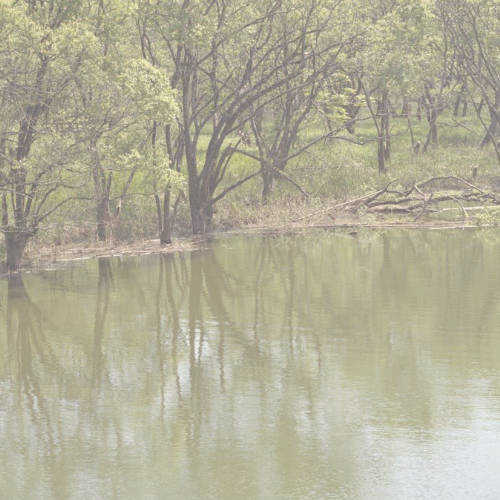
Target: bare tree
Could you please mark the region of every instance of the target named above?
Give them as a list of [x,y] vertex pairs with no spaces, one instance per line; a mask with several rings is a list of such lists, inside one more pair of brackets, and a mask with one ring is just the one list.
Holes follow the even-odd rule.
[[455,59],[457,71],[463,73],[471,83],[467,88],[470,93],[474,87],[481,96],[481,101],[486,104],[490,115],[490,123],[486,124],[483,120],[478,106],[471,100],[476,110],[479,119],[485,130],[485,135],[480,144],[481,148],[490,143],[493,145],[500,164],[500,153],[496,137],[500,112],[500,77],[497,64],[499,52],[497,39],[498,27],[497,7],[495,2],[490,0],[482,0],[478,2],[469,2],[465,0],[440,0],[436,3],[444,32],[457,55]]

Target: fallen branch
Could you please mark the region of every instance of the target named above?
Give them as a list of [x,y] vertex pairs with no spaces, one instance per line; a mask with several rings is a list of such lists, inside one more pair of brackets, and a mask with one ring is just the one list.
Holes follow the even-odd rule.
[[[500,205],[500,201],[493,194],[461,177],[453,176],[442,177],[435,177],[419,182],[415,182],[407,191],[401,191],[394,189],[389,189],[395,180],[390,181],[385,187],[377,191],[324,208],[294,220],[297,222],[317,216],[325,215],[334,220],[336,211],[348,209],[356,210],[363,206],[367,212],[379,214],[383,213],[413,215],[415,221],[426,214],[441,212],[446,209],[440,209],[439,204],[448,202],[455,203],[463,214],[464,220],[469,217],[467,204],[473,203],[477,204],[470,209],[479,210],[478,204],[489,207],[496,207]],[[458,184],[462,189],[449,190],[438,194],[430,188],[434,182],[451,180]]]
[[389,186],[396,181],[392,180],[384,188],[378,191],[353,199],[319,210],[305,216],[298,218],[293,221],[297,222],[306,219],[311,218],[317,215],[325,215],[331,211],[353,205],[357,203],[366,202],[374,200],[386,192]]

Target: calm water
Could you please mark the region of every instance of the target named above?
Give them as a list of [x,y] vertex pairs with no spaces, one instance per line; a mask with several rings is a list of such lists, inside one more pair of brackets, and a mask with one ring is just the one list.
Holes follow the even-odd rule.
[[356,235],[320,233],[273,237],[238,237],[214,241],[205,250],[179,255],[89,261],[53,271],[25,275],[22,281],[0,281],[0,498],[354,498],[408,499],[417,498],[500,498],[500,233],[458,232],[369,233]]

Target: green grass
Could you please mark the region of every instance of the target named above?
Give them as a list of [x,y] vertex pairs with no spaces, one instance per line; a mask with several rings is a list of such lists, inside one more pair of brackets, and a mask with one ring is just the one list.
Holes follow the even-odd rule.
[[[491,146],[482,150],[477,147],[484,132],[476,120],[460,118],[461,126],[457,126],[451,115],[441,115],[439,123],[439,147],[429,148],[425,154],[415,155],[412,149],[406,119],[396,118],[392,120],[391,158],[388,164],[388,172],[384,175],[379,175],[376,155],[375,130],[369,121],[362,122],[356,129],[356,137],[365,142],[363,146],[335,139],[319,143],[304,154],[288,163],[286,172],[310,194],[311,198],[308,203],[319,204],[328,200],[342,200],[355,197],[376,189],[393,179],[403,187],[411,186],[415,182],[437,176],[458,176],[470,178],[474,167],[478,167],[479,182],[488,187],[490,179],[500,179],[500,170]],[[261,180],[257,177],[232,193],[220,202],[216,216],[218,227],[229,228],[232,219],[237,227],[259,219],[259,212],[270,212],[260,206]],[[284,180],[277,180],[270,204],[275,212],[284,217],[287,210],[295,210],[294,200],[301,198],[297,189]],[[258,168],[255,162],[239,155],[234,157],[229,174],[225,180],[226,186]],[[425,118],[413,124],[415,138],[424,144],[428,129]],[[310,127],[300,140],[304,141],[319,134],[321,130]]]
[[[320,143],[300,157],[290,162],[286,171],[312,196],[340,198],[363,193],[384,183],[386,178],[400,179],[403,184],[438,175],[451,175],[470,176],[473,167],[479,167],[480,176],[500,175],[500,171],[491,148],[480,150],[477,146],[482,136],[481,126],[471,120],[463,124],[472,130],[467,130],[463,127],[440,125],[440,145],[436,148],[431,148],[424,154],[415,155],[412,150],[406,120],[397,118],[392,120],[392,151],[386,176],[381,177],[378,173],[376,153],[375,130],[367,120],[356,129],[356,136],[365,141],[365,145],[361,146],[336,139]],[[255,167],[254,162],[242,156],[234,157],[231,167],[231,174],[225,182],[232,182]],[[236,199],[247,199],[259,196],[260,182],[257,178],[231,196]],[[424,144],[427,131],[427,123],[423,120],[414,124],[414,132],[417,140]],[[275,196],[293,192],[294,188],[284,181],[280,181],[277,186]],[[320,132],[311,128],[307,133],[308,137],[313,137]],[[442,116],[440,120],[444,123],[452,123],[452,117]]]
[[[415,155],[412,150],[406,119],[393,118],[391,122],[392,142],[392,151],[387,174],[382,176],[378,173],[374,127],[369,120],[361,122],[356,129],[356,138],[364,142],[363,146],[335,139],[320,142],[301,156],[288,163],[286,171],[311,196],[307,203],[308,209],[335,200],[344,200],[365,194],[382,186],[390,180],[395,179],[403,186],[435,176],[453,175],[470,177],[473,166],[478,168],[480,182],[487,186],[490,180],[500,180],[500,170],[491,146],[481,151],[477,146],[483,135],[481,125],[471,118],[460,118],[461,126],[457,126],[451,115],[441,115],[439,119],[439,146],[423,154]],[[215,229],[227,229],[268,222],[278,225],[281,219],[285,225],[290,217],[304,209],[304,201],[298,190],[289,183],[282,180],[277,181],[268,207],[261,206],[261,179],[257,177],[230,193],[216,205]],[[66,244],[72,241],[92,240],[95,231],[94,212],[92,205],[87,202],[78,202],[54,216],[42,230],[34,244],[49,244],[59,241]],[[119,227],[115,231],[115,236],[122,240],[134,240],[157,236],[154,203],[150,197],[137,196],[128,200],[123,208]],[[220,190],[260,168],[257,162],[243,155],[235,154]],[[187,235],[190,231],[189,205],[185,203],[180,206],[176,235]],[[424,143],[428,128],[425,118],[413,124],[416,139]],[[320,128],[310,125],[300,139],[302,143],[321,134]],[[200,137],[199,164],[201,165],[208,145],[209,135]],[[255,151],[255,144],[248,149]]]

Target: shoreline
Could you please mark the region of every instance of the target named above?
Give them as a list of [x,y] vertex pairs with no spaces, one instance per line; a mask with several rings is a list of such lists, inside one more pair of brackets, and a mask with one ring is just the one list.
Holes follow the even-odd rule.
[[[215,231],[197,236],[175,238],[171,245],[161,246],[158,239],[150,239],[129,243],[117,242],[106,244],[89,244],[48,246],[29,249],[26,254],[19,272],[34,272],[49,269],[55,264],[66,264],[90,259],[177,253],[194,251],[202,249],[204,244],[214,239],[242,235],[257,235],[298,233],[305,231],[317,229],[330,230],[347,230],[366,229],[370,230],[393,229],[428,230],[487,229],[498,228],[498,224],[478,224],[471,221],[465,221],[461,222],[440,220],[414,222],[416,221],[387,220],[375,221],[351,220],[345,219],[337,222],[309,224],[305,223],[291,223],[280,225],[250,225],[232,229]],[[9,273],[1,272],[0,277],[6,277]]]

